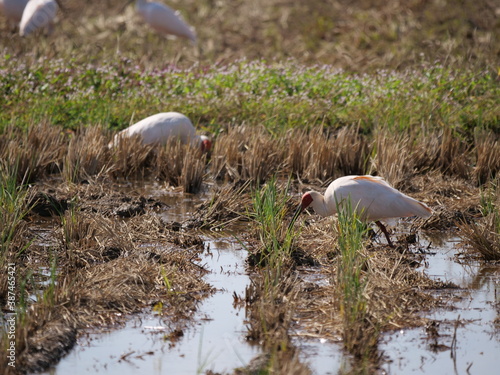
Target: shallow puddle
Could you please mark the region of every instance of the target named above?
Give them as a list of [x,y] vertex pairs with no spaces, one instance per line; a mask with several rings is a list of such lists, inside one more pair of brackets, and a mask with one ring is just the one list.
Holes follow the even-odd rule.
[[202,302],[195,317],[196,324],[184,330],[183,335],[174,345],[164,339],[164,335],[167,330],[163,322],[153,312],[132,318],[125,327],[107,333],[91,334],[80,339],[77,345],[49,374],[86,374],[98,372],[121,375],[142,373],[153,374],[192,374],[203,373],[208,370],[220,372],[231,372],[233,368],[245,366],[259,351],[258,347],[249,345],[244,338],[246,330],[244,322],[245,316],[244,309],[233,308],[233,293],[243,297],[249,279],[244,270],[245,258],[246,254],[228,239],[210,240],[210,251],[204,254],[200,264],[212,272],[206,276],[206,281],[216,288],[217,292]]
[[382,367],[389,373],[462,374],[492,374],[498,371],[500,348],[500,332],[493,322],[500,314],[500,267],[487,267],[476,264],[457,262],[456,238],[451,240],[432,250],[436,253],[426,255],[426,264],[423,270],[432,278],[456,284],[461,289],[447,289],[436,291],[435,295],[439,296],[448,302],[448,306],[423,315],[433,321],[430,329],[422,328],[406,329],[384,335],[380,348],[390,361]]
[[[217,290],[214,294],[201,302],[195,315],[194,323],[184,330],[181,337],[173,343],[169,340],[165,340],[165,336],[170,330],[154,312],[148,312],[131,318],[123,328],[113,329],[108,332],[88,333],[79,339],[74,349],[46,374],[86,374],[98,372],[121,375],[142,373],[155,374],[193,374],[204,373],[209,370],[222,373],[230,373],[234,368],[246,366],[249,361],[260,353],[258,346],[250,345],[245,339],[245,307],[235,305],[234,295],[244,299],[245,289],[249,282],[249,278],[245,271],[246,250],[242,250],[236,239],[229,237],[214,238],[204,237],[208,248],[201,256],[199,264],[209,271],[205,277],[206,281]],[[155,197],[170,206],[161,215],[167,222],[184,220],[201,200],[173,193]],[[150,196],[153,189],[149,188],[148,192]]]

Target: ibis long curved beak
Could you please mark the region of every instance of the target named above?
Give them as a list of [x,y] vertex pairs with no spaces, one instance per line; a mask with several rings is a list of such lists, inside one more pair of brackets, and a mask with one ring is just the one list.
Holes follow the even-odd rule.
[[302,203],[300,203],[296,209],[294,213],[290,223],[288,227],[288,231],[290,231],[293,227],[295,222],[303,210]]

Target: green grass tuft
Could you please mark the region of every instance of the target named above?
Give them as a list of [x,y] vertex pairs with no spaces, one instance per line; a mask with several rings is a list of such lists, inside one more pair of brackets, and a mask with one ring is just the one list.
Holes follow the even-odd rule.
[[253,217],[257,225],[257,229],[262,248],[259,256],[261,265],[267,265],[272,269],[276,271],[275,278],[280,279],[282,266],[291,257],[293,239],[297,236],[297,232],[289,231],[287,227],[286,216],[288,210],[287,203],[290,198],[288,193],[290,186],[290,179],[285,188],[280,188],[275,177],[273,177],[262,188],[255,191],[253,197]]
[[363,254],[367,229],[366,224],[360,220],[360,216],[353,207],[349,199],[341,205],[337,204],[338,218],[337,231],[340,254],[337,272],[337,280],[340,297],[340,309],[343,319],[343,340],[345,349],[354,356],[360,368],[368,369],[378,357],[377,348],[379,331],[370,316],[368,309],[368,298],[366,294],[367,278],[364,274],[365,258]]

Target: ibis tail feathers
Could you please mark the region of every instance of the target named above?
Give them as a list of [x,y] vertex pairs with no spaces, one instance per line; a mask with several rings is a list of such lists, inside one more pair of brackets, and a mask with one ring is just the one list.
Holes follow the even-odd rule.
[[432,215],[432,211],[427,205],[412,198],[406,196],[406,202],[408,205],[411,212],[410,214],[406,215],[407,216],[418,216],[422,218],[427,218],[431,216]]

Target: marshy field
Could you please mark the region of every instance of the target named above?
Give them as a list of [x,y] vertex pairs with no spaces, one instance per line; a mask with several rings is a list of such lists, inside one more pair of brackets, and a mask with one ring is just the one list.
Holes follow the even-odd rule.
[[[52,34],[38,32],[23,38],[0,11],[0,301],[2,316],[0,368],[6,374],[295,374],[488,374],[499,368],[500,343],[500,5],[491,0],[350,0],[252,0],[172,0],[166,1],[196,30],[197,42],[160,36],[141,21],[132,3],[115,0],[62,0]],[[334,217],[323,218],[308,210],[290,227],[294,210],[304,192],[312,189],[323,192],[338,176],[368,174],[381,176],[397,189],[431,207],[431,218],[404,218],[389,226],[395,247],[390,247],[375,225],[363,223],[353,210],[343,209]],[[165,145],[144,145],[139,138],[127,138],[114,147],[107,146],[118,131],[152,114],[176,111],[189,117],[199,133],[212,138],[212,150],[202,154],[197,148],[172,141]]]

